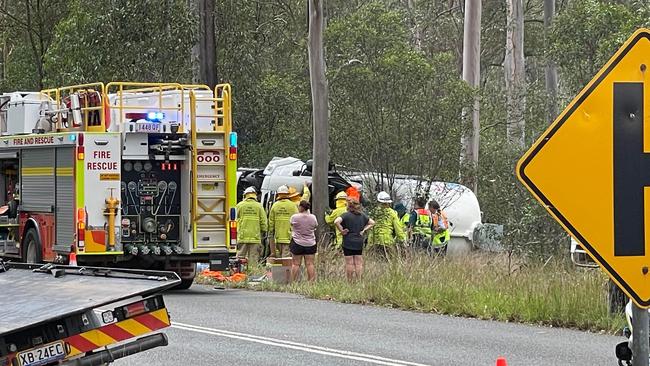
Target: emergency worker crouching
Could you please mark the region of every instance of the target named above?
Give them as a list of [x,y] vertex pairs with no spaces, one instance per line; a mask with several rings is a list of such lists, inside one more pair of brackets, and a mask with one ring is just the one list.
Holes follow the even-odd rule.
[[259,258],[261,250],[261,241],[268,229],[267,219],[265,211],[262,205],[257,200],[257,194],[254,187],[248,187],[244,192],[244,199],[236,205],[237,214],[238,236],[238,244],[239,250],[237,254],[240,257],[246,257],[250,263],[259,263]]
[[[330,213],[325,216],[325,222],[333,228],[336,229],[334,224],[335,220],[347,211],[347,203],[348,195],[344,191],[340,191],[342,192],[337,193],[335,197],[336,208]],[[335,248],[341,248],[343,240],[342,233],[336,230]]]
[[291,201],[289,187],[283,185],[278,188],[276,192],[276,201],[272,206],[269,213],[269,232],[270,256],[274,257],[278,256],[283,258],[291,256],[289,248],[291,237],[291,228],[290,219],[294,214],[298,213],[297,205]]
[[432,220],[430,211],[425,208],[427,202],[425,198],[419,196],[415,201],[415,207],[409,216],[408,230],[410,241],[415,248],[429,249],[432,236]]

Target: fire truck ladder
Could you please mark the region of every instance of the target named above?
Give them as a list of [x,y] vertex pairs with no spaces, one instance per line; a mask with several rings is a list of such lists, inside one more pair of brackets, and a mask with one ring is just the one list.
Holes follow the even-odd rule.
[[[228,160],[228,136],[231,124],[231,94],[229,85],[219,85],[215,91],[214,96],[209,98],[197,97],[198,90],[190,90],[190,111],[192,155],[192,228],[194,249],[200,251],[223,247],[228,247],[228,214],[227,210],[228,196],[228,189],[226,180]],[[201,123],[197,123],[197,118]]]

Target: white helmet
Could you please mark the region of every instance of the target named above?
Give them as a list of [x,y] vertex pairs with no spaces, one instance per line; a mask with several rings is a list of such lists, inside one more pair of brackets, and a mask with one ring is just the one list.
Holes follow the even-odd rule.
[[249,194],[257,194],[257,193],[256,189],[252,186],[251,186],[247,188],[246,188],[243,193],[245,196]]
[[284,185],[282,185],[277,189],[276,194],[287,194],[289,193],[289,189],[288,186]]
[[387,192],[383,191],[381,192],[379,192],[377,196],[377,201],[381,203],[392,203],[392,200],[390,196]]

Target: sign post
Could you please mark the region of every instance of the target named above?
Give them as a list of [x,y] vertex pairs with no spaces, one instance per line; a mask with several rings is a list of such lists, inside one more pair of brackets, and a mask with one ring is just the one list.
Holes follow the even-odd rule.
[[648,366],[648,310],[650,302],[650,29],[640,29],[633,34],[575,98],[518,162],[516,175],[532,194],[546,209],[581,245],[633,302],[633,359],[634,365]]
[[635,304],[632,304],[633,309],[632,313],[633,319],[632,323],[633,333],[633,345],[632,353],[634,356],[632,361],[634,366],[649,366],[650,349],[650,342],[648,342],[649,336],[649,315],[647,310],[639,307]]

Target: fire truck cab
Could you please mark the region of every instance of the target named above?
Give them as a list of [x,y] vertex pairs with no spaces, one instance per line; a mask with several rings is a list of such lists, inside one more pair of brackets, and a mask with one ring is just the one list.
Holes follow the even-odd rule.
[[63,87],[35,92],[17,92],[0,94],[0,257],[18,258],[28,262],[68,263],[73,258],[82,264],[176,271],[183,281],[181,287],[191,286],[197,262],[209,262],[212,269],[226,270],[236,250],[236,212],[237,135],[232,131],[231,88],[227,83],[213,89],[200,85],[112,82]]

